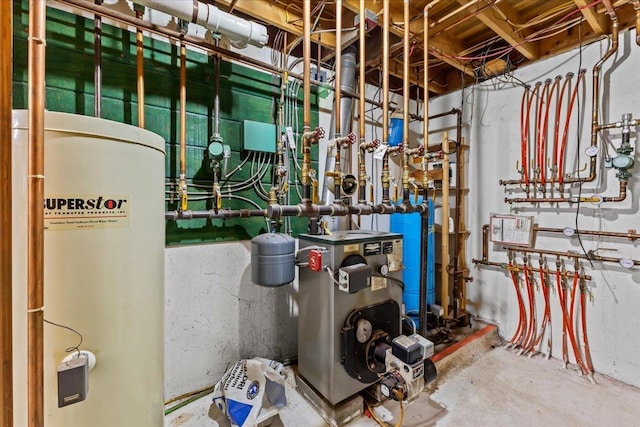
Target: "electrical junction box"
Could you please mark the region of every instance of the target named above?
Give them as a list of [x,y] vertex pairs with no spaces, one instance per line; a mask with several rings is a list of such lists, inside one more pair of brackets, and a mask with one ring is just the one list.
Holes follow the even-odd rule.
[[424,347],[418,342],[411,338],[404,335],[401,335],[392,340],[392,354],[404,363],[410,365],[412,365],[422,360],[424,352]]
[[276,127],[274,124],[258,122],[248,120],[244,120],[242,130],[242,150],[247,151],[270,153],[276,153],[276,140],[277,142]]
[[372,268],[365,264],[361,263],[340,268],[338,274],[339,276],[340,290],[350,293],[355,293],[363,289],[370,287],[371,285]]
[[88,361],[87,357],[78,357],[62,363],[57,367],[58,385],[58,407],[60,408],[80,402],[85,400],[88,392]]
[[310,250],[309,252],[308,261],[309,265],[308,263],[309,268],[313,271],[319,272],[322,271],[322,252],[319,250]]

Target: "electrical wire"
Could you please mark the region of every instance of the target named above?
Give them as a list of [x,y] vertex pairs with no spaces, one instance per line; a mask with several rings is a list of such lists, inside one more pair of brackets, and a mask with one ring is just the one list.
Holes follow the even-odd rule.
[[77,351],[77,357],[80,357],[81,354],[80,347],[82,344],[83,340],[83,336],[79,332],[74,329],[70,327],[66,326],[50,321],[46,319],[43,319],[44,322],[57,327],[68,330],[78,335],[80,339],[79,343],[75,346],[67,347],[65,350],[66,353],[70,353],[76,351]]
[[[470,61],[487,59],[500,57],[511,52],[521,46],[532,41],[541,39],[540,37],[550,31],[554,31],[558,29],[558,26],[573,15],[580,12],[585,9],[593,7],[602,2],[604,0],[595,0],[594,2],[578,8],[568,13],[551,25],[541,30],[535,32],[522,39],[519,43],[506,47],[500,49],[494,52],[488,54],[477,56],[464,56],[450,55],[437,50],[433,51],[434,54],[448,58],[453,59]],[[547,35],[544,37],[548,37],[551,35]]]

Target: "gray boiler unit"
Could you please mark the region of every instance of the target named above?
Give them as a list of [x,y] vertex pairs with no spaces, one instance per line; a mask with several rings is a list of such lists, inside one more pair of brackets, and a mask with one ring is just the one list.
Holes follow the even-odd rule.
[[[402,260],[402,235],[382,232],[362,231],[341,231],[331,235],[301,235],[299,239],[298,264],[300,268],[299,274],[298,321],[298,362],[299,374],[333,406],[377,382],[389,369],[389,357],[385,363],[385,352],[391,353],[392,342],[396,354],[396,347],[402,351],[404,344],[411,347],[411,341],[397,341],[401,336],[402,287],[397,279],[401,278]],[[426,353],[425,344],[421,342],[419,346],[422,359],[431,355]],[[414,377],[421,376],[423,367],[421,358],[420,364],[415,363],[417,371]]]

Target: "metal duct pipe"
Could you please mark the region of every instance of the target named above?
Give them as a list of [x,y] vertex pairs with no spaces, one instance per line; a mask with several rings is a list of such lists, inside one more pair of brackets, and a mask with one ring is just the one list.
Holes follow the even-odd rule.
[[27,329],[28,371],[27,375],[28,391],[28,427],[39,427],[44,425],[44,330],[44,209],[44,148],[45,76],[46,3],[40,0],[29,0],[28,69],[28,164],[28,216],[27,265]]
[[410,34],[409,28],[410,22],[409,0],[404,0],[403,7],[404,26],[403,31],[403,121],[403,137],[402,144],[404,153],[401,157],[402,175],[402,191],[403,203],[409,203],[409,180],[410,178],[409,171],[409,98],[410,100],[409,86],[410,81],[409,76],[410,54],[409,44]]
[[250,44],[258,47],[262,47],[268,43],[268,33],[266,27],[255,22],[243,19],[222,11],[212,4],[204,3],[196,0],[192,1],[160,0],[135,0],[135,3],[154,9],[161,11],[186,21],[201,25],[213,32],[219,33],[227,37],[235,48],[243,48]]
[[[329,138],[331,140],[336,139],[336,150],[339,150],[340,145],[346,145],[343,138],[339,138],[338,130],[344,129],[346,133],[349,130],[351,122],[353,99],[350,97],[341,97],[340,104],[336,103],[334,113],[340,110],[339,114],[332,114]],[[340,64],[340,84],[339,88],[340,92],[347,91],[352,93],[355,83],[355,77],[357,65],[356,56],[356,49],[352,47],[348,47],[342,52]],[[328,176],[325,175],[322,196],[321,200],[326,201],[328,192]],[[325,171],[329,169],[331,159],[330,152],[327,151],[325,166]],[[336,124],[339,117],[340,119],[340,125]],[[336,74],[339,66],[336,62]],[[345,164],[345,172],[347,170],[348,164]],[[336,167],[335,172],[342,171]],[[349,131],[349,135],[352,139],[353,137]],[[337,85],[335,90],[338,91]],[[335,191],[334,194],[339,194]]]
[[[0,426],[7,427],[13,426],[13,330],[12,277],[12,203],[1,203],[0,208],[0,284],[0,318],[0,400],[2,404],[0,411]],[[0,142],[0,176],[0,200],[8,201],[12,200],[12,99],[13,61],[9,60],[0,61]],[[13,1],[0,2],[0,58],[13,58]]]

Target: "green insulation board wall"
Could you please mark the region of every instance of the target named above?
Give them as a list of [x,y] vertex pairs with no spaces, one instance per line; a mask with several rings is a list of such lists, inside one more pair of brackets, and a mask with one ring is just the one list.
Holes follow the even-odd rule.
[[[249,179],[260,163],[269,165],[266,173],[260,181],[267,192],[274,178],[270,155],[243,151],[241,130],[244,120],[273,124],[277,122],[277,103],[280,97],[280,81],[272,75],[222,60],[220,76],[220,135],[232,149],[227,171],[231,172],[245,160],[244,165],[224,181],[223,196],[230,186],[238,187]],[[48,110],[94,116],[94,21],[49,7],[47,11],[46,87],[46,106]],[[167,210],[175,210],[179,206],[172,194],[179,175],[179,46],[172,42],[145,37],[145,128],[163,137],[166,142],[166,170]],[[189,210],[211,209],[214,205],[209,197],[214,176],[204,153],[214,130],[214,59],[203,52],[187,49],[187,177],[190,195]],[[136,48],[135,33],[113,26],[102,24],[102,118],[137,125]],[[166,221],[166,245],[183,245],[248,239],[267,230],[264,218],[234,218],[225,220]],[[28,0],[14,0],[14,109],[27,108],[27,66]],[[232,193],[249,200],[263,208],[267,205],[252,186]],[[223,208],[257,209],[248,201],[223,197]],[[307,231],[307,221],[303,218],[291,218],[293,235]],[[318,124],[317,90],[312,88],[312,128]],[[312,167],[317,170],[318,151],[316,145],[312,149]],[[299,201],[296,192],[292,191],[291,204]],[[302,124],[302,107],[297,121]],[[145,172],[142,164],[140,174]],[[297,101],[301,107],[301,96]]]

